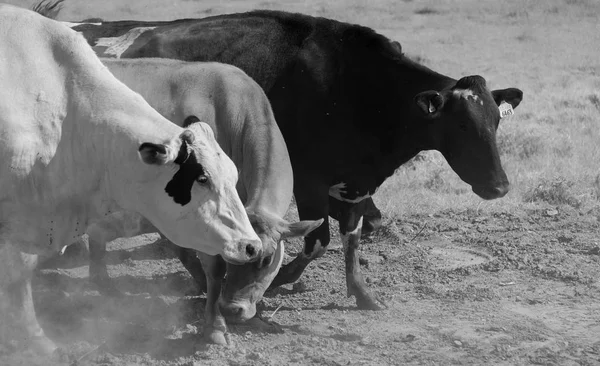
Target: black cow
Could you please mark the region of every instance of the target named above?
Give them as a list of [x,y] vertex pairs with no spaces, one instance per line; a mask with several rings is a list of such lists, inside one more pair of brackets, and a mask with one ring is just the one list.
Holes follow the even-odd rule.
[[[376,300],[369,292],[359,271],[357,252],[364,214],[370,208],[375,211],[375,219],[379,218],[371,197],[387,177],[421,151],[435,149],[442,153],[454,171],[483,199],[504,197],[510,185],[501,164],[496,144],[496,132],[501,116],[499,105],[511,111],[521,103],[522,91],[514,88],[489,91],[482,76],[467,76],[457,80],[430,70],[403,55],[400,45],[366,27],[323,18],[277,11],[253,11],[246,13],[161,22],[123,21],[100,21],[94,24],[68,24],[74,29],[82,33],[99,56],[128,58],[157,57],[194,61],[217,61],[234,65],[242,69],[259,83],[268,96],[289,151],[294,171],[294,193],[301,220],[316,220],[330,216],[339,221],[345,255],[348,296],[355,294],[358,308],[381,309]],[[304,251],[280,270],[271,287],[296,281],[310,262],[325,253],[330,240],[329,226],[326,219],[324,224],[306,237]]]

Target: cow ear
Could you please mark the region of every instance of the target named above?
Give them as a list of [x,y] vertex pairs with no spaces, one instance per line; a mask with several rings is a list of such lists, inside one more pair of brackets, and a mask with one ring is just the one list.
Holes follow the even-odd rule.
[[163,165],[170,161],[171,157],[169,153],[169,147],[163,144],[158,144],[147,142],[141,144],[138,150],[141,158],[146,164],[155,165]]
[[200,120],[197,116],[193,115],[190,115],[184,119],[182,127],[185,128],[195,123],[200,122]]
[[286,223],[283,230],[281,230],[281,239],[299,237],[304,237],[317,228],[324,222],[324,219],[317,220],[305,220],[294,223]]
[[517,107],[520,103],[522,101],[523,93],[522,91],[516,88],[510,88],[497,90],[492,91],[492,95],[496,104],[499,106],[502,102],[506,102],[510,104],[513,108],[513,109]]
[[176,158],[174,162],[180,165],[184,163],[188,159],[189,155],[188,146],[192,144],[195,140],[195,135],[189,130],[184,130],[179,137],[181,141],[180,149]]
[[435,91],[427,91],[419,93],[415,96],[414,100],[419,110],[423,112],[427,116],[432,116],[443,107],[444,103],[444,98],[439,92]]

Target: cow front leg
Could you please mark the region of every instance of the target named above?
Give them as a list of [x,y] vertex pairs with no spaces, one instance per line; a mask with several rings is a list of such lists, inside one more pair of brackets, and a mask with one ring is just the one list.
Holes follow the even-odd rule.
[[105,259],[107,242],[103,239],[94,237],[88,234],[89,254],[89,279],[91,283],[95,285],[98,290],[102,295],[114,297],[120,297],[122,294],[116,287],[113,281],[108,274],[106,261]]
[[375,298],[368,289],[361,274],[358,256],[358,250],[363,220],[359,207],[357,207],[353,210],[349,210],[341,215],[339,222],[341,238],[344,250],[346,274],[347,292],[348,297],[355,295],[357,306],[359,309],[372,310],[383,310],[378,304],[378,301],[385,305],[382,301]]
[[329,232],[327,232],[326,238],[315,238],[305,237],[304,250],[297,255],[293,260],[286,265],[282,266],[269,288],[269,289],[273,289],[285,284],[294,283],[299,279],[306,268],[313,260],[323,255],[326,251],[326,247],[329,242]]
[[101,294],[116,297],[122,296],[122,293],[118,290],[113,281],[108,274],[106,260],[106,253],[107,243],[121,237],[129,237],[145,233],[155,232],[156,228],[147,220],[140,215],[134,212],[123,211],[108,215],[103,219],[92,224],[87,228],[89,251],[89,279],[91,283],[95,285]]
[[3,323],[0,327],[0,343],[9,345],[16,344],[22,348],[29,348],[42,355],[52,354],[57,348],[51,340],[47,338],[37,320],[33,303],[31,287],[31,279],[37,263],[37,255],[26,254],[21,252],[11,244],[0,244],[0,319]]
[[198,291],[202,292],[207,293],[207,278],[205,273],[203,269],[202,262],[199,257],[203,256],[204,254],[195,250],[186,248],[179,247],[169,241],[168,240],[169,246],[174,250],[182,264],[192,277],[197,287]]
[[227,329],[225,320],[220,311],[218,304],[218,299],[221,291],[221,287],[226,271],[226,263],[218,256],[210,256],[199,252],[198,257],[205,272],[207,281],[206,287],[207,289],[205,312],[205,324],[204,335],[207,341],[214,344],[227,345],[227,341],[225,337]]

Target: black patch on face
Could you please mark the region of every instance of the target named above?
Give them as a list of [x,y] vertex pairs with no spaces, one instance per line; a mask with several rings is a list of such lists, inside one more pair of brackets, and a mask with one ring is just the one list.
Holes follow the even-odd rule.
[[191,189],[197,178],[205,173],[202,165],[198,162],[194,152],[188,153],[188,140],[182,133],[182,143],[177,158],[175,159],[175,163],[180,165],[180,167],[166,187],[165,190],[168,195],[173,198],[175,202],[183,206],[191,201]]

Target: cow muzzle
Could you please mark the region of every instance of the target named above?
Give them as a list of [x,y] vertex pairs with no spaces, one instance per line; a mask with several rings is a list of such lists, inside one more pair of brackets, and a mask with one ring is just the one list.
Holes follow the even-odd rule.
[[230,245],[226,245],[223,252],[222,257],[226,262],[237,265],[242,265],[246,263],[253,262],[257,260],[262,257],[262,244],[260,240],[250,240],[241,240],[237,241]]
[[509,184],[508,183],[495,186],[472,186],[472,191],[480,197],[486,200],[490,200],[500,198],[504,196],[508,193],[509,189]]
[[256,305],[246,301],[242,302],[236,302],[226,303],[223,301],[219,300],[219,308],[222,314],[227,320],[231,322],[235,322],[239,323],[247,321],[256,315]]

